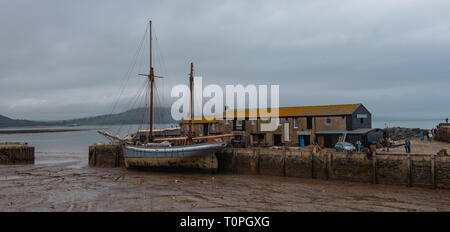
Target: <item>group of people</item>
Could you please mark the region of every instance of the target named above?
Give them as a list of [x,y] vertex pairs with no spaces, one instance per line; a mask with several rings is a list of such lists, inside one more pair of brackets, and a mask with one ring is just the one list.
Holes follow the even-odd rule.
[[385,151],[389,152],[391,145],[392,147],[393,141],[389,138],[391,137],[386,137],[385,139],[381,139],[380,143],[381,141],[381,145],[382,144],[384,145],[383,150],[384,151]]
[[430,143],[431,142],[433,141],[433,137],[438,133],[438,128],[434,128],[424,133],[423,131],[420,131],[419,136],[422,141],[424,141],[425,137],[425,133],[427,137],[427,139]]

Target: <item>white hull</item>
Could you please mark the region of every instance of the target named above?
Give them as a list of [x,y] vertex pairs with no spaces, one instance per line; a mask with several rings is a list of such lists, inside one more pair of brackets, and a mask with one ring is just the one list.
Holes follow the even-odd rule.
[[136,167],[159,168],[177,168],[200,169],[217,169],[218,165],[216,156],[214,155],[216,150],[226,147],[224,142],[215,142],[213,143],[205,143],[190,145],[171,147],[151,147],[128,145],[124,145],[123,147],[125,163],[126,167]]

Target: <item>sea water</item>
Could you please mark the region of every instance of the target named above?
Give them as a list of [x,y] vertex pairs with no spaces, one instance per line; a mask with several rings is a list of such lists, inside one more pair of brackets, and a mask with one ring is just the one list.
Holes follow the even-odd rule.
[[[96,143],[110,143],[110,140],[96,132],[99,130],[104,130],[114,135],[118,135],[123,138],[128,133],[134,133],[139,129],[148,129],[146,128],[141,128],[140,125],[122,125],[120,126],[93,126],[51,127],[31,127],[9,128],[2,128],[1,130],[27,130],[50,129],[71,129],[75,130],[80,129],[80,131],[57,132],[41,133],[28,133],[6,134],[0,134],[0,142],[26,142],[31,146],[35,146],[35,164],[66,162],[79,162],[81,166],[88,166],[88,156],[89,146]],[[154,129],[169,128],[179,126],[174,124],[155,124]]]

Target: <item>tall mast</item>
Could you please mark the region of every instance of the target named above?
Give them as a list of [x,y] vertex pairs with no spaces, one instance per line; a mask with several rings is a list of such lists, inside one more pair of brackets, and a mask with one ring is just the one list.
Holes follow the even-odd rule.
[[149,24],[149,32],[150,54],[150,59],[149,57],[150,63],[150,71],[149,75],[150,87],[150,110],[149,127],[148,142],[154,141],[153,140],[153,98],[154,78],[154,73],[152,65],[152,22],[150,19]]
[[189,130],[188,139],[189,137],[189,142],[192,142],[192,127],[194,115],[193,112],[193,86],[194,82],[193,71],[193,64],[191,61],[190,70],[190,76],[189,81],[190,79],[190,117]]

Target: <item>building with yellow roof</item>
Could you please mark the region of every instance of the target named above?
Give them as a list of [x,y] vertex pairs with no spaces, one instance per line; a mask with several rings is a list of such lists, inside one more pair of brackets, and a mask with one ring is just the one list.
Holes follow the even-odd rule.
[[[217,118],[213,120],[202,119],[193,121],[193,132],[195,136],[201,136],[213,134],[230,133],[236,134],[233,143],[237,146],[306,146],[313,143],[316,143],[324,147],[332,147],[345,134],[353,130],[372,127],[371,113],[361,104],[342,104],[340,105],[306,106],[292,107],[282,107],[278,108],[278,116],[275,112],[266,109],[260,110],[239,109],[237,110],[228,110],[222,114],[222,118]],[[267,118],[277,118],[277,124],[274,130],[270,131],[265,130],[268,124]],[[180,125],[182,134],[187,134],[189,124],[190,120],[185,120]]]

